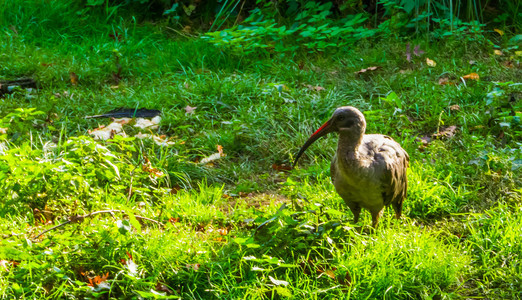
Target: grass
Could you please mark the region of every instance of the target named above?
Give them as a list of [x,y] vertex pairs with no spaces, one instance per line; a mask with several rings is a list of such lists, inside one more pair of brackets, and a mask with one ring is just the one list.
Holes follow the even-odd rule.
[[[55,1],[41,1],[41,11],[13,0],[1,13],[0,33],[6,42],[0,44],[0,80],[31,76],[39,81],[39,91],[19,90],[0,99],[1,128],[9,128],[0,140],[0,295],[4,298],[284,298],[419,299],[486,298],[513,299],[522,298],[521,265],[521,129],[509,106],[520,116],[520,59],[502,40],[488,39],[506,52],[503,56],[493,55],[493,48],[481,37],[456,39],[421,46],[427,53],[409,63],[404,56],[406,41],[361,42],[357,47],[331,55],[296,55],[288,58],[262,54],[240,57],[209,45],[199,39],[175,36],[164,24],[144,24],[104,12],[88,14]],[[402,221],[395,221],[387,210],[377,231],[369,231],[370,215],[364,211],[358,224],[351,224],[352,215],[335,192],[329,178],[329,164],[336,142],[333,137],[318,141],[292,171],[279,170],[282,164],[288,164],[307,137],[340,105],[358,106],[367,116],[368,132],[392,135],[410,153],[409,190]],[[163,113],[160,127],[152,133],[167,135],[175,144],[165,147],[131,137],[137,130],[125,126],[128,137],[116,137],[108,142],[93,140],[88,131],[111,122],[106,119],[83,119],[121,106],[160,109]],[[100,214],[49,232],[34,240],[37,234],[74,216],[102,210],[126,211]],[[423,144],[418,140],[450,125],[458,126],[455,135]],[[482,79],[457,85],[439,85],[439,78],[455,80],[474,71]],[[216,152],[219,144],[227,155],[207,166],[196,162]],[[122,81],[115,82],[111,73],[117,71],[116,55],[122,67]],[[377,65],[381,69],[357,76],[354,71]],[[78,75],[77,86],[70,81],[70,71]],[[426,57],[438,62],[436,67],[427,67]],[[191,115],[185,112],[185,106],[197,107]],[[393,90],[399,99],[386,98]],[[110,34],[121,34],[121,40],[111,38]],[[516,67],[505,67],[508,60]],[[158,220],[162,225],[141,218]]]

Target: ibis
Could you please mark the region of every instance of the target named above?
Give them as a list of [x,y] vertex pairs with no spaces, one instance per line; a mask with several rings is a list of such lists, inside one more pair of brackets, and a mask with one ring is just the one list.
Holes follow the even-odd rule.
[[366,121],[363,115],[357,108],[349,106],[336,108],[331,118],[327,121],[316,131],[310,137],[300,149],[294,161],[294,168],[298,160],[308,147],[320,138],[330,133],[337,132],[338,136],[337,149],[330,166],[332,182],[336,190],[354,215],[354,223],[358,222],[362,207],[369,211],[372,217],[372,226],[376,228],[386,206],[392,205],[397,219],[401,217],[403,203],[407,193],[407,170],[409,162],[409,155],[400,145],[389,136],[378,134],[365,134],[366,126]]

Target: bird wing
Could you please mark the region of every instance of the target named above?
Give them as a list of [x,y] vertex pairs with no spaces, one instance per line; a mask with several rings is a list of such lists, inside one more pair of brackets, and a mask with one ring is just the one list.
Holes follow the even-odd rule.
[[334,155],[334,156],[331,161],[330,170],[330,174],[332,181],[335,187],[335,183],[337,175],[337,155]]
[[389,205],[392,203],[402,204],[407,192],[407,170],[409,162],[409,156],[403,148],[389,136],[383,136],[383,143],[379,150],[381,157],[384,161],[383,175],[381,178],[381,182],[384,204]]

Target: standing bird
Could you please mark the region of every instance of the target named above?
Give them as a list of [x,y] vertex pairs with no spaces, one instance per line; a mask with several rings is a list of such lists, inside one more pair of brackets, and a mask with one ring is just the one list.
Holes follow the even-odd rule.
[[376,228],[385,206],[392,205],[397,219],[401,217],[403,202],[407,193],[407,171],[409,160],[409,155],[402,147],[389,136],[377,134],[365,134],[366,122],[362,113],[354,107],[344,106],[336,109],[331,118],[322,125],[306,142],[301,148],[294,162],[294,168],[300,157],[310,145],[321,137],[333,132],[339,132],[337,150],[331,162],[331,177],[337,193],[341,196],[354,215],[354,223],[358,223],[361,208],[367,209],[372,214],[372,226]]

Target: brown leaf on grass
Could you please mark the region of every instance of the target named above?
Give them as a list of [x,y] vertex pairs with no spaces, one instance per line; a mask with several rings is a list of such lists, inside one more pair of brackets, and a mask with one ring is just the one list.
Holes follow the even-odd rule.
[[360,70],[355,72],[353,72],[357,75],[368,72],[369,71],[373,71],[377,70],[381,68],[380,66],[373,66],[363,69]]
[[276,164],[272,164],[272,169],[278,171],[288,171],[292,170],[292,167],[285,164],[280,164],[282,165]]
[[73,72],[70,72],[70,80],[72,84],[73,85],[77,85],[79,80],[79,78],[77,74]]
[[121,135],[125,136],[125,133],[123,132],[123,128],[121,123],[113,122],[107,126],[101,125],[97,128],[93,130],[88,130],[88,133],[93,136],[94,140],[108,140],[114,138],[114,136],[118,134]]
[[96,276],[93,278],[88,277],[89,282],[88,285],[89,286],[93,287],[97,286],[102,283],[106,281],[107,281],[109,273],[108,271],[107,273],[101,276]]
[[431,137],[430,137],[426,135],[421,137],[419,137],[421,138],[417,137],[417,141],[421,142],[424,146],[428,145],[431,141]]
[[169,217],[169,222],[172,224],[178,223],[180,219],[179,217],[176,218],[172,217],[170,219]]
[[143,129],[149,129],[153,130],[158,128],[161,121],[161,117],[159,116],[155,116],[155,117],[149,120],[150,119],[141,118],[137,118],[135,122],[134,127],[137,127]]
[[180,191],[182,189],[181,186],[177,185],[176,185],[172,187],[171,190],[171,194],[177,194],[179,190]]
[[426,64],[430,67],[435,67],[437,64],[435,61],[428,58],[426,58]]
[[155,285],[155,290],[159,292],[163,292],[167,294],[172,294],[173,292],[168,286],[160,282],[157,282],[156,287]]
[[243,198],[247,197],[251,198],[255,195],[253,193],[241,192],[239,192],[239,196]]
[[198,271],[200,267],[200,264],[198,263],[194,263],[196,264],[187,264],[186,267],[187,269],[191,269],[195,271]]
[[233,199],[233,196],[229,195],[225,193],[223,195],[222,193],[222,198],[227,199]]
[[198,107],[192,107],[188,105],[184,108],[186,112],[186,114],[193,114],[194,112],[197,108]]
[[211,155],[200,160],[202,161],[198,162],[201,164],[207,164],[221,158],[221,157],[225,157],[226,155],[223,150],[223,148],[221,145],[217,145],[217,148],[218,152]]
[[328,269],[330,270],[325,270],[324,273],[325,274],[332,279],[335,279],[336,277],[334,271],[335,270]]
[[452,105],[449,107],[450,111],[460,111],[461,107],[460,109],[460,106],[455,104],[456,105]]
[[219,228],[217,231],[219,235],[224,236],[226,236],[228,233],[228,229],[226,228]]
[[0,260],[0,271],[2,268],[5,269],[7,271],[9,271],[9,266],[15,266],[19,265],[19,262],[13,261],[4,260]]
[[445,77],[443,77],[439,79],[438,84],[441,85],[455,85],[455,83],[450,81],[449,78]]
[[453,125],[449,126],[447,126],[440,129],[439,132],[432,134],[432,138],[440,139],[443,138],[450,138],[454,136],[456,132],[457,128],[457,126]]
[[321,91],[325,90],[325,88],[320,86],[318,86],[306,85],[306,86],[309,90],[316,91]]
[[514,65],[513,61],[509,60],[505,61],[501,64],[508,68],[513,68],[514,66]]
[[475,73],[472,73],[465,75],[461,77],[462,79],[479,80],[480,78],[479,74]]
[[144,162],[142,165],[142,170],[145,172],[149,173],[149,175],[153,175],[157,177],[161,177],[165,174],[162,171],[156,168],[153,168],[151,163],[149,159],[146,157],[144,157]]

